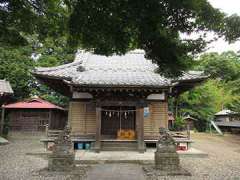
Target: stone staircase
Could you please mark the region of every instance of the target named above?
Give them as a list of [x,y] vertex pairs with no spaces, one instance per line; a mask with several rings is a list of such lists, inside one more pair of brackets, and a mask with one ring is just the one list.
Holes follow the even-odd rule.
[[102,141],[101,144],[101,150],[106,151],[135,151],[139,150],[137,148],[137,141]]

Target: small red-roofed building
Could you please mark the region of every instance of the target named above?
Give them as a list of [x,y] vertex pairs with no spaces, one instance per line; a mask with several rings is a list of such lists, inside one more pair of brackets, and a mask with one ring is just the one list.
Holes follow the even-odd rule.
[[4,105],[1,107],[6,110],[5,111],[5,116],[7,116],[8,122],[11,131],[12,130],[33,131],[44,131],[47,124],[49,129],[53,129],[60,130],[64,128],[66,124],[67,120],[67,114],[66,110],[49,102],[39,98],[32,98],[32,99],[25,101],[18,102],[10,104]]

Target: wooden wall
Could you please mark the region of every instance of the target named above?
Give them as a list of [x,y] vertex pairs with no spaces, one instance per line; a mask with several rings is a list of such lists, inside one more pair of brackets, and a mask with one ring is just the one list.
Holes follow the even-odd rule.
[[67,120],[66,115],[66,113],[62,112],[63,111],[44,109],[6,109],[6,116],[7,116],[9,120],[8,124],[9,124],[11,130],[32,131],[45,131],[46,127],[46,123],[47,124],[49,125],[49,129],[63,129],[65,126]]
[[168,106],[166,101],[161,101],[157,102],[151,102],[149,105],[149,109],[150,113],[149,116],[144,118],[144,135],[145,139],[150,139],[158,136],[159,134],[159,129],[160,127],[164,127],[167,128],[168,126],[168,122],[167,118],[168,114]]
[[[89,108],[90,105],[86,102],[84,102],[72,101],[71,103],[70,101],[69,112],[69,122],[72,129],[72,135],[94,135],[96,130],[96,110],[94,106]],[[159,102],[154,101],[156,102],[151,102],[149,106],[150,114],[148,117],[144,118],[144,134],[145,138],[150,139],[151,139],[152,136],[155,137],[159,135],[159,127],[168,127],[167,116],[168,111],[167,102],[163,101],[157,101]]]
[[81,102],[73,101],[74,102],[70,102],[69,115],[69,121],[71,128],[72,135],[88,135],[95,134],[96,130],[96,109],[89,104],[85,102]]

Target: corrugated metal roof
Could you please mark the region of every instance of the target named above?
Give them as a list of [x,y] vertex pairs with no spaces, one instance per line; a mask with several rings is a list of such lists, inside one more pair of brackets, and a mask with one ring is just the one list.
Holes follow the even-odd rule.
[[240,127],[240,121],[232,121],[228,122],[215,122],[215,124],[219,125],[217,126],[231,127]]
[[5,108],[8,109],[55,109],[64,110],[63,108],[55,105],[47,101],[43,100],[39,98],[35,98],[27,101],[18,102],[6,105],[1,106]]
[[13,91],[11,86],[9,82],[5,80],[0,80],[0,95],[5,94],[13,94]]
[[226,115],[230,115],[237,114],[237,112],[232,111],[228,109],[222,109],[224,110],[220,111],[214,115],[217,115],[215,116]]
[[[144,51],[140,50],[135,50],[121,56],[117,55],[109,56],[105,56],[93,54],[89,52],[79,51],[76,55],[75,61],[72,63],[56,67],[48,68],[37,68],[34,73],[38,75],[47,76],[54,78],[59,78],[68,80],[72,83],[77,85],[114,86],[141,86],[158,87],[171,86],[172,80],[162,76],[156,72],[157,65],[153,63],[149,60],[144,57]],[[189,72],[191,73],[184,73],[180,80],[185,80],[203,78],[202,74],[198,74]]]

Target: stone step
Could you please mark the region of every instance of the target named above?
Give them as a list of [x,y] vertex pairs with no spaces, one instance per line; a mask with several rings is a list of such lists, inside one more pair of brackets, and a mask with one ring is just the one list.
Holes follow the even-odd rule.
[[103,142],[101,143],[102,149],[102,150],[111,151],[136,151],[137,149],[137,142]]
[[102,147],[102,150],[105,151],[137,151],[137,147]]
[[113,143],[109,142],[109,143],[102,142],[101,145],[105,147],[137,147],[137,143],[121,143],[111,142]]

